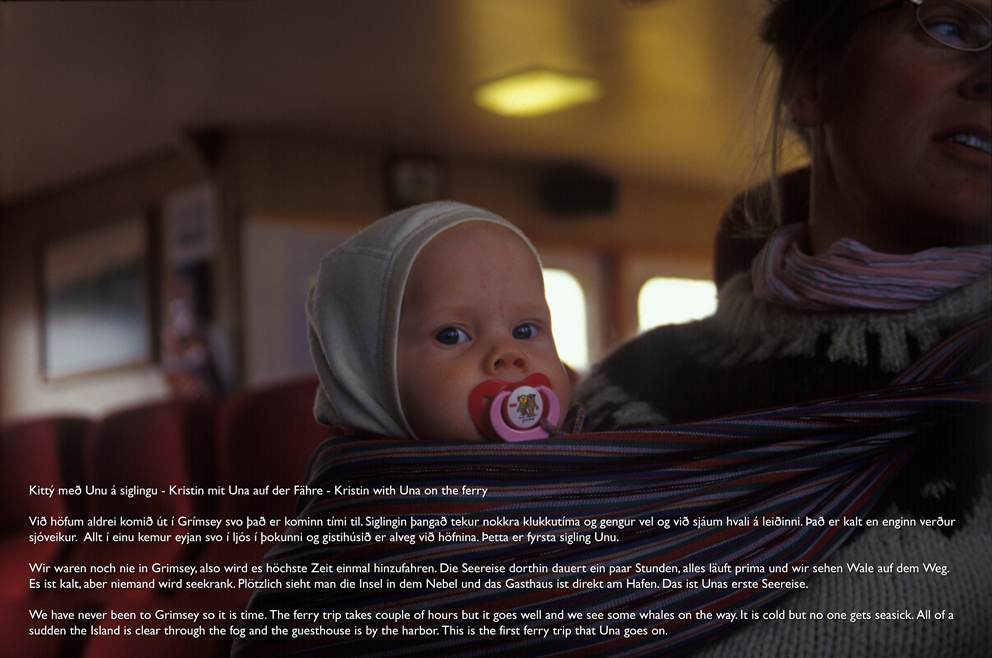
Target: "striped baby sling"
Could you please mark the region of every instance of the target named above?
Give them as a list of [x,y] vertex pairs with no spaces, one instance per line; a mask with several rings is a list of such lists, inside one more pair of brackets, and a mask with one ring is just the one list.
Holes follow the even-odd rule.
[[[349,438],[328,439],[312,456],[306,482],[323,493],[301,497],[291,536],[268,553],[249,609],[264,619],[242,623],[249,635],[235,641],[233,656],[678,656],[740,624],[741,614],[766,609],[815,577],[814,571],[865,521],[922,434],[960,426],[962,419],[988,417],[990,320],[984,317],[956,331],[885,389],[658,429],[601,433],[508,444],[439,443]],[[271,618],[272,609],[292,614],[284,622]],[[282,625],[279,636],[259,629]]]

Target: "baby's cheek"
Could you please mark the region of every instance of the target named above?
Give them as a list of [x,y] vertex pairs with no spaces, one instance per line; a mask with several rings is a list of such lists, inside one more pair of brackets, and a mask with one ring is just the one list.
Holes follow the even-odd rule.
[[581,378],[575,371],[563,365],[562,369],[563,371],[560,381],[553,383],[553,389],[556,395],[563,414],[570,407],[572,390],[577,386]]

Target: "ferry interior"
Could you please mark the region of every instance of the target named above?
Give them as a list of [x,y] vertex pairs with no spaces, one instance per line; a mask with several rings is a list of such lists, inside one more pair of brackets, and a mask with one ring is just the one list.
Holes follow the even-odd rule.
[[[113,637],[27,637],[25,606],[44,608],[52,580],[113,581],[121,576],[78,571],[90,565],[157,564],[145,590],[80,589],[78,608],[108,628],[119,625],[99,612],[244,608],[250,584],[194,601],[161,585],[199,564],[258,564],[270,544],[201,541],[217,528],[190,524],[191,543],[138,541],[156,527],[86,527],[83,521],[103,518],[290,519],[308,457],[328,432],[312,418],[317,381],[308,346],[305,300],[322,256],[368,224],[400,208],[445,198],[485,208],[509,220],[530,237],[541,256],[556,342],[562,358],[580,377],[621,342],[652,327],[706,317],[715,310],[714,246],[720,223],[735,196],[768,175],[757,162],[768,120],[766,55],[756,35],[765,0],[312,0],[0,3],[0,414],[2,418],[0,564],[2,636],[25,640],[12,656],[135,656]],[[226,656],[228,638],[199,638],[195,645],[156,643],[160,655]],[[89,532],[123,536],[119,541],[82,541]],[[30,519],[51,518],[39,542]],[[237,495],[278,486],[286,495]],[[31,571],[29,564],[64,567]],[[129,495],[106,494],[130,486]]]

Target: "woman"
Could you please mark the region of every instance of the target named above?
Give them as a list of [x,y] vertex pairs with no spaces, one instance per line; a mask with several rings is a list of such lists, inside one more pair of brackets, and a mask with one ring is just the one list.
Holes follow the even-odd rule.
[[[786,226],[770,238],[748,270],[723,284],[716,314],[702,322],[659,328],[624,345],[597,367],[575,395],[587,406],[587,427],[594,431],[678,423],[877,388],[895,381],[925,352],[977,316],[989,316],[992,159],[990,155],[990,3],[984,0],[938,1],[779,0],[766,19],[762,38],[774,48],[781,70],[778,99],[785,123],[803,139],[810,153],[809,200],[800,217],[781,217]],[[781,604],[783,610],[830,613],[911,611],[914,621],[754,623],[713,647],[711,655],[990,655],[990,606],[984,593],[992,585],[989,480],[988,423],[926,439],[876,509],[884,516],[955,519],[954,528],[867,529],[858,533],[831,560],[831,564],[916,565],[934,561],[951,566],[946,579],[909,576],[841,574],[826,576]],[[954,624],[915,621],[919,610],[953,611]]]
[[[988,25],[983,22],[986,49],[974,52],[953,49],[920,28],[914,11],[926,17],[949,3],[923,2],[876,3],[798,0],[778,2],[766,22],[764,36],[777,50],[783,73],[779,94],[793,124],[810,146],[812,165],[809,210],[803,227],[775,240],[756,267],[757,281],[745,274],[728,284],[715,319],[686,327],[665,328],[626,344],[598,368],[583,387],[591,426],[602,429],[688,421],[728,412],[870,387],[890,382],[923,348],[988,306],[988,247],[960,255],[963,278],[975,282],[921,303],[909,299],[899,306],[874,304],[867,289],[817,303],[788,294],[804,282],[795,280],[795,270],[818,265],[782,255],[784,241],[815,257],[840,238],[851,238],[877,253],[902,255],[933,247],[988,244],[990,227],[989,76]],[[949,4],[968,8],[981,21],[988,21],[988,3]],[[873,280],[869,269],[857,286],[867,288]],[[930,311],[934,302],[954,307]],[[930,288],[930,274],[916,288]],[[809,293],[823,299],[829,289]],[[938,23],[933,30],[951,29]],[[647,402],[648,408],[627,401]]]
[[[509,444],[390,440],[344,433],[318,447],[308,466],[308,494],[300,497],[294,533],[269,552],[232,654],[238,657],[321,655],[360,656],[648,656],[686,654],[723,632],[728,635],[711,649],[714,655],[989,655],[987,590],[992,589],[992,560],[975,559],[992,544],[984,429],[970,426],[969,409],[987,417],[987,381],[973,376],[989,358],[957,329],[989,309],[988,247],[897,259],[868,255],[868,271],[818,260],[806,265],[790,246],[818,255],[840,231],[879,251],[900,254],[923,246],[986,243],[989,202],[988,53],[955,50],[932,40],[936,37],[968,48],[988,45],[988,5],[924,0],[917,17],[915,5],[787,0],[775,5],[765,33],[782,55],[785,104],[810,141],[813,158],[809,219],[772,240],[756,276],[740,275],[726,284],[718,314],[708,321],[651,332],[616,351],[583,387],[591,422],[602,428],[648,426],[724,416],[717,420],[636,432],[604,433]],[[867,512],[885,491],[891,500],[874,508],[906,518],[946,519],[941,528],[871,528]],[[915,574],[832,573],[809,577],[830,558],[832,565],[930,565],[938,571]],[[803,274],[810,267],[841,272],[859,283],[832,290]],[[874,618],[919,605],[933,616],[903,622]],[[805,618],[781,622],[760,620],[774,602]],[[923,428],[937,428],[939,441],[923,441],[914,463],[904,459]],[[841,621],[811,621],[810,613],[844,613]],[[778,405],[773,412],[727,414]],[[900,464],[904,486],[890,485]],[[885,149],[863,148],[869,137]]]

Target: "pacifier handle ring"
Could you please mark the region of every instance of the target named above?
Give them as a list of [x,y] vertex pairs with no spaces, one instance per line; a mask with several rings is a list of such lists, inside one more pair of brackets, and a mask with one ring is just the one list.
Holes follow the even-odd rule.
[[[502,404],[512,391],[508,390],[503,390],[494,397],[489,407],[489,416],[491,427],[501,438],[508,442],[516,442],[528,440],[547,438],[549,434],[540,424],[528,430],[518,430],[510,427],[502,417]],[[547,406],[548,412],[545,419],[556,427],[560,416],[560,405],[552,390],[544,385],[538,385],[534,387],[541,395],[544,402]]]

